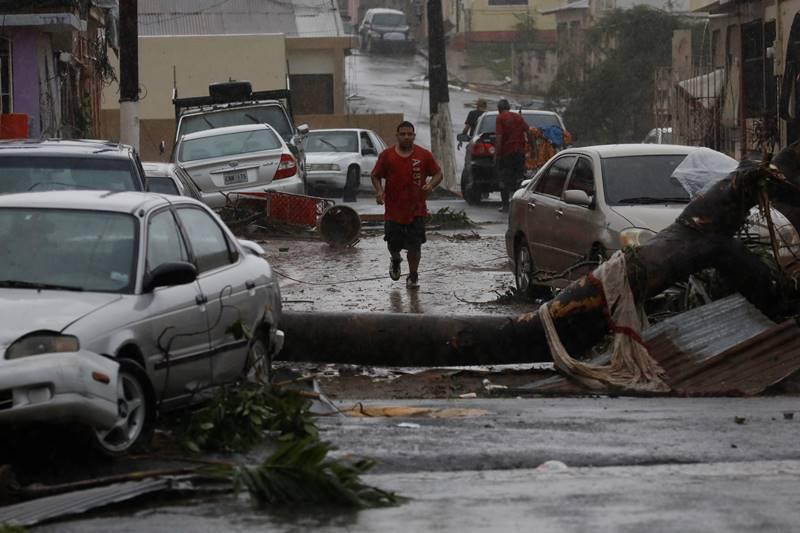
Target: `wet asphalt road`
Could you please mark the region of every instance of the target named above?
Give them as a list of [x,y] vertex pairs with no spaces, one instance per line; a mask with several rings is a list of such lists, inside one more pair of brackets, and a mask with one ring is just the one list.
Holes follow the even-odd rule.
[[[175,501],[160,499],[35,529],[44,532],[139,532],[375,531],[386,532],[537,531],[550,532],[627,531],[749,531],[775,532],[796,531],[800,520],[800,399],[793,397],[744,398],[551,398],[369,402],[374,405],[409,405],[435,408],[473,408],[483,413],[467,418],[324,418],[319,421],[323,438],[339,447],[338,455],[368,456],[378,460],[368,482],[413,498],[400,507],[341,513],[308,509],[267,513],[254,507],[246,497],[221,496]],[[503,242],[504,216],[496,212],[497,203],[472,208],[455,199],[430,201],[430,208],[466,208],[471,219],[483,223],[475,232],[480,238],[458,239],[470,230],[432,232],[423,253],[421,288],[415,295],[388,278],[386,251],[379,231],[368,231],[355,248],[336,252],[319,240],[268,239],[265,244],[271,262],[280,273],[285,306],[294,309],[470,313],[504,313],[530,310],[495,304],[496,292],[513,284]],[[403,81],[425,71],[419,58],[353,58],[359,66],[352,103],[362,111],[394,111],[397,107],[420,126],[418,140],[427,146],[427,94]],[[475,95],[453,95],[453,124],[460,125],[467,110],[462,105]],[[381,211],[366,194],[353,207],[363,214]],[[540,470],[536,467],[552,459],[567,464],[566,471]],[[339,402],[346,409],[359,398]],[[783,419],[784,412],[795,412],[794,420]]]
[[[367,482],[413,498],[400,507],[340,513],[308,509],[267,513],[256,508],[244,497],[224,496],[176,502],[149,502],[146,507],[133,507],[123,516],[108,514],[42,527],[36,531],[80,533],[137,531],[160,532],[357,531],[404,532],[520,531],[575,532],[599,531],[650,532],[738,531],[795,532],[800,515],[800,454],[796,446],[800,435],[800,403],[797,398],[703,399],[583,398],[538,398],[521,400],[450,400],[415,402],[374,402],[370,405],[411,405],[438,409],[471,408],[483,413],[467,418],[321,418],[322,438],[339,446],[339,455],[366,455],[379,461],[374,474],[367,476]],[[562,461],[567,469],[536,468],[546,461]],[[784,420],[783,412],[797,412],[796,420]],[[342,408],[350,407],[356,400],[341,402]]]

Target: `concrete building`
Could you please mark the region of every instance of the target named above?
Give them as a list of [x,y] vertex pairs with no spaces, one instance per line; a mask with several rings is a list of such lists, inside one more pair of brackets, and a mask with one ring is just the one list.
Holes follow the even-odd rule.
[[[692,43],[690,34],[677,32],[673,38],[673,63],[671,71],[673,136],[681,143],[705,145],[725,152],[736,158],[751,157],[760,158],[763,151],[773,152],[800,138],[800,102],[797,79],[800,68],[800,0],[784,0],[779,2],[745,1],[714,1],[696,6],[697,10],[708,14],[702,43]],[[692,49],[701,50],[700,54],[687,52]]]
[[[24,2],[5,0],[0,2],[0,15],[2,22],[0,29],[0,110],[3,136],[15,137],[25,130],[29,137],[88,137],[97,135],[100,124],[100,100],[103,83],[113,75],[107,59],[108,42],[113,49],[114,31],[117,20],[115,0],[45,0],[38,2]],[[9,130],[8,125],[13,119],[17,126]]]
[[[295,115],[333,115],[345,113],[345,57],[358,41],[345,32],[336,2],[328,0],[302,0],[279,2],[266,2],[259,0],[230,0],[221,4],[218,0],[139,0],[139,73],[142,92],[140,106],[142,155],[152,159],[160,141],[171,142],[174,135],[174,109],[171,102],[173,82],[181,97],[206,95],[209,83],[231,79],[250,80],[255,91],[290,87],[293,95],[292,102]],[[104,131],[107,137],[118,138],[118,88],[114,84],[104,91],[103,104]]]

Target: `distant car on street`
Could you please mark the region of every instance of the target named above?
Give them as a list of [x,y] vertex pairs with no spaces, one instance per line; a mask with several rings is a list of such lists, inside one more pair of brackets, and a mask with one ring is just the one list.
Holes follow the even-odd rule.
[[174,153],[174,162],[182,167],[200,190],[204,202],[213,207],[222,207],[225,203],[225,195],[229,193],[275,191],[299,194],[305,194],[305,183],[296,160],[286,143],[271,126],[264,124],[247,125],[216,128],[185,135],[179,140]]
[[[462,195],[466,202],[472,205],[479,204],[483,196],[491,192],[501,190],[501,184],[494,167],[494,161],[497,111],[488,111],[479,118],[474,134],[471,138],[466,136],[459,135],[459,141],[466,142],[464,166],[461,177],[461,187]],[[521,113],[529,127],[534,127],[543,130],[551,126],[556,126],[566,131],[562,118],[556,112],[540,110],[522,110],[517,112]]]
[[366,11],[359,29],[360,43],[361,49],[369,53],[377,51],[400,51],[410,53],[415,50],[415,42],[405,15],[402,11],[384,8],[374,8]]
[[310,131],[304,138],[304,143],[307,165],[307,178],[309,187],[318,188],[331,188],[343,191],[345,200],[355,200],[358,191],[363,188],[371,189],[370,174],[377,160],[377,156],[386,148],[386,144],[378,134],[369,129],[323,129]]
[[172,163],[150,162],[143,162],[147,190],[150,192],[181,196],[187,196],[202,201],[202,195],[187,173],[179,166]]
[[[236,380],[263,365],[264,359],[282,348],[283,334],[278,328],[281,311],[280,289],[260,246],[237,239],[207,206],[190,198],[134,192],[88,191],[55,191],[0,196],[0,315],[0,424],[27,422],[77,422],[91,427],[91,438],[100,451],[108,455],[121,455],[145,443],[152,432],[156,413],[200,401],[209,388]],[[235,335],[231,326],[238,322],[254,334],[250,340]]]
[[0,141],[0,194],[35,191],[82,189],[145,191],[144,174],[139,157],[133,148],[127,145],[98,140],[49,140],[23,139]]
[[[533,276],[536,271],[562,272],[583,259],[606,257],[625,246],[641,244],[673,222],[690,200],[689,194],[672,175],[675,169],[696,147],[668,145],[623,144],[572,148],[560,152],[514,195],[511,201],[506,239],[507,253],[513,264],[517,288],[534,295],[550,289],[535,284]],[[586,273],[586,268],[573,271],[566,279],[554,281],[551,286],[560,287]]]

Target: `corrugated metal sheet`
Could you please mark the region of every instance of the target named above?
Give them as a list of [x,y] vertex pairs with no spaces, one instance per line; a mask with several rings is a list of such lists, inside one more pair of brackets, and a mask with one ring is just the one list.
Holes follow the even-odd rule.
[[140,35],[153,36],[176,35],[219,35],[281,33],[293,37],[320,37],[345,35],[336,0],[141,0],[138,5]]
[[166,489],[170,486],[170,480],[161,478],[129,482],[83,490],[41,498],[0,508],[0,524],[24,526],[29,526],[64,516],[82,513],[92,509],[127,500],[146,494]]
[[669,319],[645,332],[644,339],[650,353],[666,372],[665,380],[676,393],[684,395],[750,395],[757,394],[800,369],[800,329],[795,320],[789,320],[776,326],[740,296],[724,299]]
[[680,345],[681,350],[698,362],[702,361],[760,333],[775,325],[739,293],[688,311],[665,320],[643,331],[643,338],[646,342],[658,336],[665,334]]

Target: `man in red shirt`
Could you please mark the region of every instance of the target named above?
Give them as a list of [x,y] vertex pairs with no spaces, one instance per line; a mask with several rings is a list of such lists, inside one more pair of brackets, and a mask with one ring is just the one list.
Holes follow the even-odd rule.
[[510,111],[510,103],[505,99],[500,99],[497,105],[499,113],[496,120],[495,167],[501,186],[501,192],[502,204],[499,211],[507,211],[509,206],[509,199],[518,186],[524,175],[524,171],[526,148],[528,144],[533,145],[533,140],[530,133],[529,127],[520,113],[514,113]]
[[[415,134],[414,126],[407,120],[397,126],[397,144],[389,147],[381,153],[371,174],[371,179],[377,195],[376,200],[378,204],[385,204],[385,237],[391,257],[389,274],[392,280],[400,279],[401,250],[406,248],[409,272],[406,282],[407,288],[418,288],[418,268],[421,256],[421,245],[426,242],[425,227],[425,218],[427,214],[426,197],[442,180],[441,170],[430,151],[414,144]],[[381,179],[385,180],[385,190],[381,183]]]

